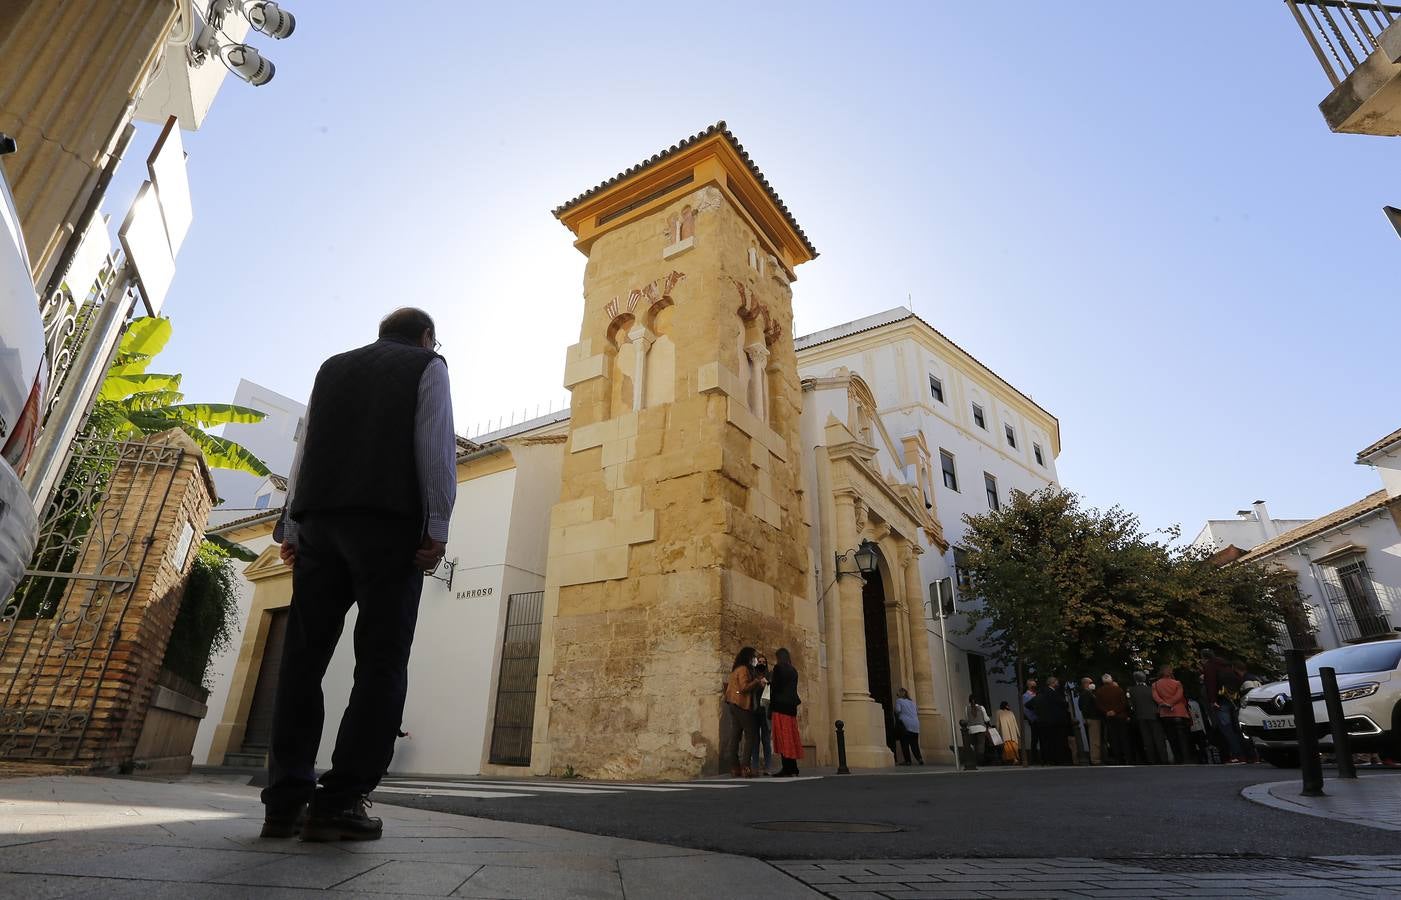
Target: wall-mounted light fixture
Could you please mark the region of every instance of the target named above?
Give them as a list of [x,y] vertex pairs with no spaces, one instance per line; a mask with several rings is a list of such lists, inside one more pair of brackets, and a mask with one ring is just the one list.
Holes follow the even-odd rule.
[[[864,577],[877,571],[877,554],[876,547],[870,540],[864,540],[856,547],[835,555],[835,571],[838,578],[844,575],[855,575]],[[848,571],[844,572],[841,568],[842,561],[848,557],[852,558],[857,568],[855,572]]]

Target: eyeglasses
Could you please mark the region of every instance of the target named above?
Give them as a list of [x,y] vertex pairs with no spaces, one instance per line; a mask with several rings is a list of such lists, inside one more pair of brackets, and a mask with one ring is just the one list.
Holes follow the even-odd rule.
[[438,352],[442,346],[441,342],[435,338],[433,342],[432,348],[434,352]]

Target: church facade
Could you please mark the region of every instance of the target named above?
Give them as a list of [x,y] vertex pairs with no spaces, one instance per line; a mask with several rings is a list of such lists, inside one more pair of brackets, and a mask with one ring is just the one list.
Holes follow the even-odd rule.
[[[403,726],[414,736],[400,743],[392,771],[420,774],[521,774],[680,779],[718,772],[726,725],[720,690],[739,647],[788,648],[802,675],[800,725],[812,762],[835,761],[835,721],[843,720],[851,766],[892,766],[888,729],[894,692],[903,687],[916,699],[927,757],[948,760],[953,724],[971,692],[988,704],[1015,696],[989,669],[960,615],[940,621],[937,599],[958,596],[957,548],[962,516],[1054,482],[1060,430],[1054,417],[906,309],[892,310],[806,337],[793,338],[793,282],[817,251],[735,137],[720,122],[556,209],[586,259],[579,340],[564,353],[570,411],[465,442],[459,458],[459,499],[445,565],[426,583]],[[265,751],[264,716],[291,578],[266,540],[266,514],[219,529],[264,551],[246,572],[247,623],[240,648],[216,664],[216,686],[195,762],[255,761]],[[326,681],[328,751],[351,671],[348,645],[338,651]],[[874,550],[876,571],[863,575],[854,565],[857,548]]]

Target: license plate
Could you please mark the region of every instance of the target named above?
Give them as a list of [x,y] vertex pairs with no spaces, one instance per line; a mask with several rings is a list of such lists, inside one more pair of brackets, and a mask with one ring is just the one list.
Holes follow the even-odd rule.
[[1265,730],[1273,730],[1294,729],[1296,726],[1294,717],[1290,716],[1285,716],[1281,717],[1264,717],[1261,727]]

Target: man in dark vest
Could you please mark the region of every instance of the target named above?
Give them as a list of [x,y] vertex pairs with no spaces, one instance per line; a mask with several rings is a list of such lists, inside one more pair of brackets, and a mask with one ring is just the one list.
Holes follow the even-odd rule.
[[[288,838],[300,831],[303,840],[378,839],[382,820],[366,815],[367,795],[378,785],[392,757],[406,695],[408,663],[425,571],[434,569],[445,553],[449,520],[456,495],[456,446],[446,365],[437,350],[433,320],[424,311],[405,307],[383,319],[376,343],[329,358],[317,374],[291,473],[284,515],[275,532],[283,561],[293,568],[293,594],[276,695],[263,836]],[[317,784],[314,768],[324,720],[322,681],[350,606],[356,605],[354,685],[339,727],[331,765]]]

